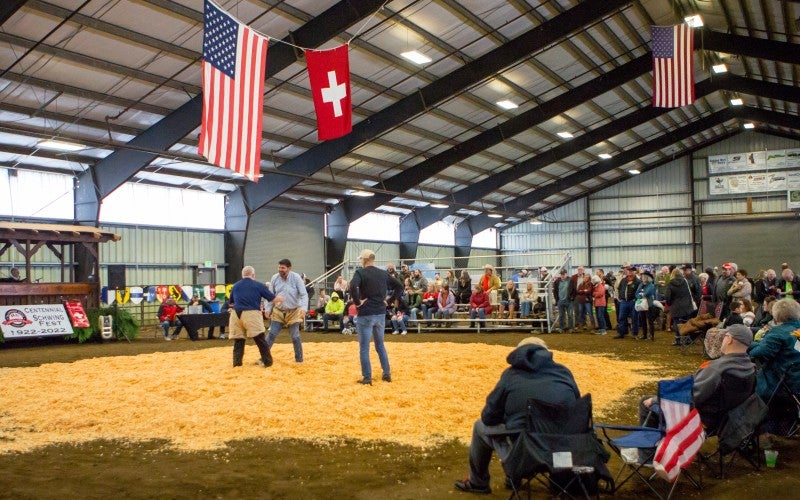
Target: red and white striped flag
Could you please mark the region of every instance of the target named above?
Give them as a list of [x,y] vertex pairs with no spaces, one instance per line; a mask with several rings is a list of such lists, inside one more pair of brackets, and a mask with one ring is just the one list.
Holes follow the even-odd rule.
[[652,26],[653,85],[653,106],[670,108],[683,106],[692,104],[695,99],[693,61],[693,29],[685,23],[675,26]]
[[673,401],[664,400],[660,402],[665,417],[669,414],[676,416],[684,412],[684,417],[671,427],[667,418],[667,432],[657,449],[653,462],[655,472],[661,477],[671,482],[675,481],[682,469],[689,466],[705,440],[705,434],[699,414],[696,409],[689,410],[689,405],[684,403],[677,403]]
[[260,163],[264,85],[268,40],[234,19],[214,4],[207,0],[204,3],[204,28],[202,69],[203,97],[203,108],[198,153],[206,157],[213,164],[230,169],[256,182],[260,173]]

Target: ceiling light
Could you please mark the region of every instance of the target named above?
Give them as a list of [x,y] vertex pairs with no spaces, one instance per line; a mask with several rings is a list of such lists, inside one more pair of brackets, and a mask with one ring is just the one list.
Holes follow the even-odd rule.
[[597,156],[602,159],[611,159],[612,157],[612,155],[607,153],[601,153]]
[[685,21],[687,25],[693,28],[698,28],[703,26],[704,24],[701,16],[699,15],[691,15],[693,16],[688,16],[684,18]]
[[718,74],[727,72],[728,70],[727,66],[723,63],[719,64],[717,64],[712,66],[712,70],[716,73]]
[[417,51],[413,50],[414,51],[409,51],[401,53],[400,55],[410,61],[420,65],[429,63],[433,60],[431,58]]
[[510,110],[512,109],[519,108],[517,104],[510,100],[504,100],[500,101],[497,101],[496,104],[500,107],[506,110]]
[[753,129],[755,128],[755,124],[751,122],[747,122],[749,123],[744,123],[743,127],[746,129]]
[[374,196],[374,193],[368,191],[360,190],[351,190],[349,194],[353,196],[362,197],[370,197]]
[[440,209],[449,208],[449,206],[448,204],[440,203],[432,203],[430,206],[430,207]]
[[563,131],[557,133],[558,136],[565,139],[569,139],[574,137],[573,134],[567,131]]
[[641,173],[642,172],[638,169],[631,169],[627,171],[632,175],[637,175]]
[[739,106],[743,105],[743,100],[740,98],[733,98],[730,100],[730,104],[734,106]]
[[531,225],[541,225],[542,223],[542,221],[537,218],[534,218],[529,221]]
[[37,143],[38,147],[46,149],[50,149],[62,151],[76,151],[88,148],[86,145],[75,143],[57,140],[42,140]]
[[493,218],[501,218],[504,217],[500,214],[494,213],[490,213],[489,212],[488,217]]

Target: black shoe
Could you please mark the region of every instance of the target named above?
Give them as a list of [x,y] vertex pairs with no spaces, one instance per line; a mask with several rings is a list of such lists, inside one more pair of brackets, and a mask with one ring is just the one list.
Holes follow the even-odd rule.
[[392,380],[390,375],[388,374],[383,374],[382,376],[382,380],[386,382],[391,382]]
[[616,335],[618,336],[614,336],[613,339],[623,339],[626,337],[623,335]]
[[362,378],[361,380],[357,381],[358,384],[367,385],[372,385],[372,380],[370,379]]
[[457,480],[454,484],[457,489],[461,491],[474,493],[481,494],[491,494],[491,489],[488,485],[485,487],[477,487],[471,484],[468,478],[461,480]]
[[273,359],[270,352],[266,357],[262,358],[262,362],[264,367],[271,367],[273,364]]
[[683,343],[677,339],[673,341],[672,346],[679,346],[683,345]]

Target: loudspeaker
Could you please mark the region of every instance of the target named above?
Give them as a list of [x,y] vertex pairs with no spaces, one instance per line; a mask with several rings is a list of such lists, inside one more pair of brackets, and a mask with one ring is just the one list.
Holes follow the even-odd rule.
[[108,265],[108,281],[107,285],[109,289],[115,289],[123,290],[126,286],[126,270],[124,265]]

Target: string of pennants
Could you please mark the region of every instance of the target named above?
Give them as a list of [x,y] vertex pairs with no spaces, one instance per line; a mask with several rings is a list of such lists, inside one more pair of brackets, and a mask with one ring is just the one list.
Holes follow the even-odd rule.
[[220,284],[218,285],[157,285],[129,287],[122,289],[110,289],[106,286],[101,288],[101,302],[109,305],[116,303],[122,305],[129,303],[138,304],[143,302],[150,303],[160,303],[170,297],[177,301],[189,301],[193,295],[197,295],[201,298],[208,300],[216,300],[223,301],[229,294],[233,284]]

